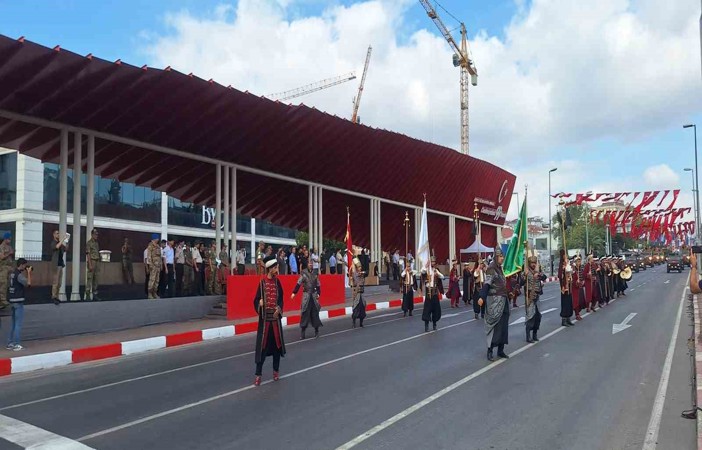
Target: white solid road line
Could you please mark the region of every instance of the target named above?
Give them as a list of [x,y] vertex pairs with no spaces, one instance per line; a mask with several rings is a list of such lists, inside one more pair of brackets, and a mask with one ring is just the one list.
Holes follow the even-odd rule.
[[[77,441],[85,441],[137,425],[192,408],[218,400],[249,390],[257,388],[252,384],[241,388],[178,407],[107,429],[81,437]],[[452,328],[475,321],[475,318],[470,320],[459,322],[440,328],[436,331],[426,332],[378,346],[341,357],[303,369],[280,376],[280,379],[288,378],[314,370],[371,352],[386,348],[436,333],[440,331]],[[264,385],[274,382],[271,380],[267,380],[261,384]]]
[[657,446],[657,442],[660,426],[667,390],[672,362],[682,315],[683,308],[688,287],[686,287],[683,292],[677,313],[675,325],[672,334],[655,399],[642,450],[655,450]]
[[[427,398],[419,402],[369,430],[350,441],[338,447],[337,450],[345,450],[350,449],[408,416],[434,401],[505,362],[505,359],[500,359],[456,382]],[[509,354],[510,358],[516,356],[537,344],[526,344],[515,351]],[[540,338],[541,342],[564,330],[566,327],[560,327]]]
[[0,438],[13,443],[26,449],[65,450],[91,450],[92,448],[78,442],[26,423],[6,416],[0,415]]
[[[187,370],[238,358],[253,355],[252,351],[202,362],[145,375],[96,386],[89,388],[69,392],[35,400],[16,404],[0,408],[0,412],[12,409],[50,401],[95,391],[128,383]],[[319,338],[324,338],[359,330],[351,328],[325,334],[321,334]],[[381,325],[405,319],[403,316],[398,318],[366,325],[365,328]],[[296,345],[305,342],[315,341],[311,338],[303,341],[297,340],[286,344],[286,346]],[[234,336],[234,338],[248,337],[252,336],[247,334]],[[182,350],[187,347],[173,347],[172,350]],[[202,344],[209,343],[213,343],[203,341]],[[221,340],[215,342],[222,342]]]

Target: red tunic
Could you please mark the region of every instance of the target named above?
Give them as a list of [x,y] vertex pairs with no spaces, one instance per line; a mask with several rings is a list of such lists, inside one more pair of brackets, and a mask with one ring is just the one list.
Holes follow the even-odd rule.
[[591,303],[597,299],[597,294],[598,282],[595,270],[596,270],[595,264],[588,263],[586,263],[584,268],[585,280],[585,296],[587,303]]
[[581,273],[578,267],[574,265],[573,270],[572,281],[572,297],[573,307],[576,313],[579,313],[585,303],[585,298],[580,298],[583,294],[583,289],[584,279],[581,280]]

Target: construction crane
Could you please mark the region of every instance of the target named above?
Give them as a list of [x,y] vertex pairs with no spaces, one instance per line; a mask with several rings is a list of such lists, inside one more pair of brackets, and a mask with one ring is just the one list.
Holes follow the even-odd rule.
[[372,51],[372,47],[369,45],[367,52],[364,68],[357,95],[353,100],[353,105],[352,123],[358,123],[358,112],[363,91]]
[[419,0],[427,13],[454,51],[453,60],[454,67],[460,67],[460,97],[461,119],[461,153],[469,155],[469,104],[468,89],[469,75],[472,86],[477,86],[477,70],[472,59],[467,42],[467,32],[464,23],[460,21],[461,37],[461,43],[460,47],[454,39],[450,32],[439,17],[435,9],[428,0]]
[[326,79],[294,89],[273,94],[267,95],[264,97],[274,100],[282,101],[291,99],[334,86],[350,81],[356,78],[354,71],[337,77]]

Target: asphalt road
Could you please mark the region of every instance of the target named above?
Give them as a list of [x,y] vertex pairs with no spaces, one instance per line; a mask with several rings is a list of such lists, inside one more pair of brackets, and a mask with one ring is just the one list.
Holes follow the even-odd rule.
[[[438,332],[424,333],[420,309],[414,317],[404,318],[395,309],[372,312],[364,329],[350,329],[350,318],[326,321],[321,338],[299,341],[299,328],[287,328],[288,355],[281,361],[281,381],[272,383],[270,359],[264,368],[264,386],[253,388],[253,336],[248,335],[116,359],[8,377],[0,381],[0,449],[23,448],[52,437],[66,443],[100,449],[215,449],[254,448],[318,449],[353,448],[382,449],[608,449],[643,448],[653,417],[659,417],[658,449],[694,449],[696,441],[695,421],[680,418],[680,411],[690,408],[690,362],[686,342],[691,332],[684,291],[687,274],[666,274],[663,265],[634,275],[627,297],[616,301],[568,329],[560,327],[558,284],[546,285],[541,307],[543,314],[540,344],[526,345],[523,322],[510,327],[509,359],[489,364],[485,357],[483,322],[474,320],[471,308],[450,309],[445,301]],[[666,392],[662,396],[659,387],[678,313],[681,318]],[[634,313],[628,328],[613,335],[612,327]],[[524,308],[512,309],[510,322],[520,321]],[[6,440],[14,429],[12,440],[24,443],[20,447]]]

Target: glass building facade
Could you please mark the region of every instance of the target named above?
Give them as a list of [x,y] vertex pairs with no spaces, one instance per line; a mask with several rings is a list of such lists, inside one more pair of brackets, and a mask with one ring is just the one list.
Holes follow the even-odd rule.
[[0,155],[0,210],[14,209],[16,205],[17,173],[17,153],[13,152]]

